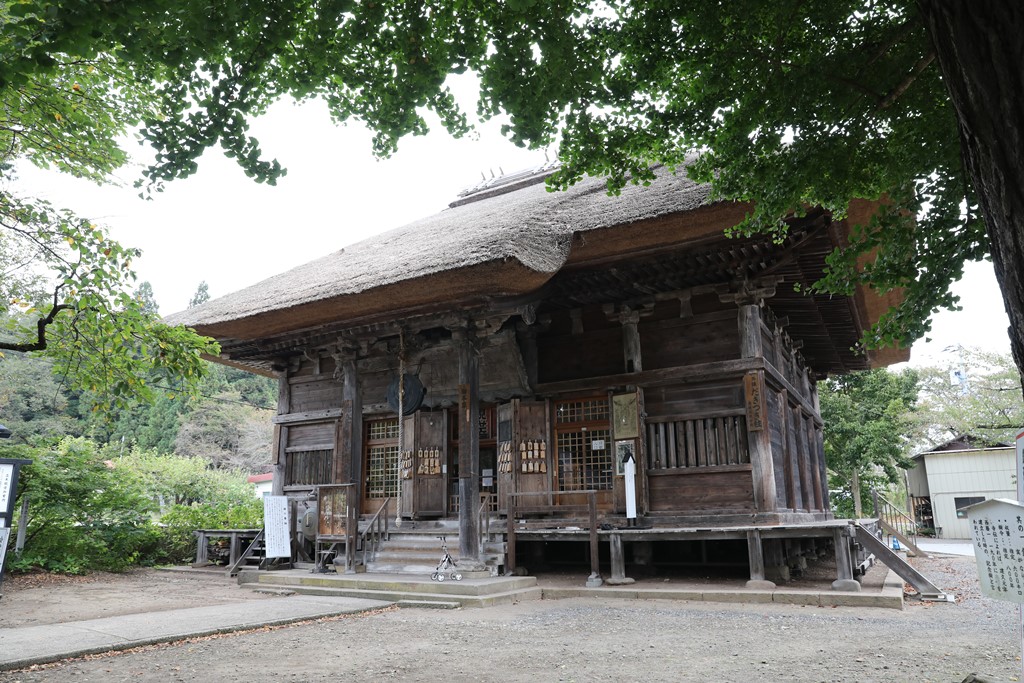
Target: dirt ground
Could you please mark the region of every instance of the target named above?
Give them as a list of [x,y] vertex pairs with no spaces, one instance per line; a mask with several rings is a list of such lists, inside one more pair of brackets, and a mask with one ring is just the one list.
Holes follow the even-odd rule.
[[222,576],[207,574],[186,575],[149,569],[140,569],[121,574],[97,572],[84,576],[66,576],[41,573],[5,576],[0,592],[0,628],[32,626],[140,613],[262,599],[268,597],[239,587],[234,581]]
[[[0,674],[0,683],[50,681],[176,681],[244,679],[258,681],[501,681],[510,683],[545,681],[832,681],[845,683],[875,681],[961,681],[970,673],[984,674],[992,680],[1016,681],[1021,671],[1017,606],[980,596],[973,558],[947,557],[916,561],[923,572],[958,598],[957,604],[908,603],[906,609],[828,608],[659,601],[545,600],[484,609],[437,610],[395,609],[153,647]],[[99,576],[87,581],[34,587],[5,582],[0,608],[0,627],[107,616],[125,608],[134,611],[192,606],[201,602],[262,599],[221,579],[202,579],[144,571],[125,576]]]

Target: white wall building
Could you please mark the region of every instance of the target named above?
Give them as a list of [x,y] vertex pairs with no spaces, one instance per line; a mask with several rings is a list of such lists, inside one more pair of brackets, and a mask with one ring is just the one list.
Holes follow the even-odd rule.
[[925,528],[934,527],[941,538],[971,539],[969,523],[964,507],[995,498],[1016,499],[1016,457],[1014,445],[1004,445],[993,447],[981,446],[977,440],[968,436],[963,436],[933,449],[913,456],[916,466],[907,472],[909,495],[913,504],[915,520]]
[[252,475],[248,477],[248,482],[254,486],[254,493],[257,498],[261,498],[267,495],[270,495],[272,491],[272,482],[273,474],[271,473]]

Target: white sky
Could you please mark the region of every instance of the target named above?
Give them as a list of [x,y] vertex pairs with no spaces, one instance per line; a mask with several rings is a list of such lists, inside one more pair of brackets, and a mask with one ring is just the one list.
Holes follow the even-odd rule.
[[[150,282],[163,315],[184,309],[202,279],[208,282],[211,297],[221,296],[375,234],[441,211],[460,191],[480,181],[482,173],[510,172],[544,163],[544,153],[519,149],[499,136],[500,120],[478,127],[478,138],[455,141],[440,129],[424,137],[403,139],[397,155],[381,162],[372,158],[369,133],[362,125],[334,126],[322,104],[281,102],[252,127],[267,157],[276,157],[289,171],[275,188],[252,182],[235,164],[214,150],[202,157],[195,177],[173,182],[152,201],[140,200],[131,185],[138,175],[138,167],[122,168],[123,187],[102,187],[26,166],[20,167],[19,192],[44,197],[106,226],[121,244],[141,248],[144,256],[134,264],[140,280]],[[927,364],[954,352],[942,350],[958,345],[1008,353],[1007,317],[990,264],[969,264],[964,279],[956,286],[964,311],[937,315],[929,342],[918,342],[912,350],[912,365]]]

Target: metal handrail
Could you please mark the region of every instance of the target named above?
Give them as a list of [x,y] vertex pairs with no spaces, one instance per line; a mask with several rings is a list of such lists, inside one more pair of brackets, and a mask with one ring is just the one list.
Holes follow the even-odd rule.
[[887,499],[876,490],[872,489],[872,496],[874,505],[875,515],[884,521],[904,535],[910,537],[916,537],[918,529],[916,521]]
[[928,555],[918,547],[918,535],[919,526],[917,522],[876,490],[872,489],[871,493],[873,501],[875,515],[890,534],[898,537],[906,543],[914,554],[925,557]]
[[372,545],[371,557],[376,553],[380,542],[388,540],[389,532],[389,520],[388,511],[392,497],[387,497],[377,511],[370,519],[365,529],[359,534],[360,546],[362,550],[362,561],[364,568],[367,563],[367,555],[368,547]]
[[478,517],[479,523],[478,527],[481,535],[481,551],[486,542],[490,540],[490,504],[491,498],[495,495],[491,492],[480,492],[480,506],[478,510]]

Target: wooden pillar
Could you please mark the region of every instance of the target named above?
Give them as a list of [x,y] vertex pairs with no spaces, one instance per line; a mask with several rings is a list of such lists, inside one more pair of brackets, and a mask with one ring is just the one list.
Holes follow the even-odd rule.
[[784,542],[780,539],[768,539],[763,541],[765,571],[766,577],[780,581],[789,581],[790,577],[790,572],[786,559],[784,549]]
[[459,459],[459,545],[460,563],[466,572],[484,569],[480,560],[480,533],[478,515],[480,493],[479,414],[479,357],[468,328],[458,328],[452,331],[459,358],[459,403],[458,407]]
[[638,311],[633,310],[628,307],[624,307],[620,314],[620,321],[622,325],[625,373],[642,372],[642,359],[641,346],[638,325],[640,315]]
[[[279,496],[284,494],[285,478],[287,470],[287,454],[286,450],[288,434],[288,427],[276,423],[273,430],[273,466],[272,495]],[[277,415],[286,415],[290,410],[290,391],[289,372],[287,368],[278,372],[279,393],[277,407]]]
[[766,579],[763,550],[760,532],[757,528],[747,532],[747,538],[749,565],[750,579],[746,584],[747,588],[766,590],[773,590],[777,587],[775,583]]
[[625,572],[624,551],[622,537],[619,533],[609,534],[611,570],[611,575],[607,582],[610,585],[624,585],[633,584],[635,580],[626,576]]
[[[777,510],[775,478],[770,438],[770,427],[764,419],[759,429],[751,429],[753,426],[748,418],[748,439],[755,508],[759,513]],[[738,320],[741,358],[763,358],[760,307],[753,303],[740,303],[738,311]],[[764,386],[763,370],[756,370],[754,384],[762,390]],[[760,400],[762,415],[765,408],[765,397],[762,393]]]
[[832,590],[843,591],[861,591],[861,584],[854,579],[852,559],[849,542],[849,532],[850,526],[835,529],[833,533],[837,571],[837,580],[832,583]]
[[[642,387],[630,386],[637,393],[638,417],[637,451],[636,455],[637,471],[636,483],[637,487],[636,495],[638,516],[643,516],[649,508],[646,449],[646,431],[640,421],[645,413],[644,402],[644,391]],[[638,327],[640,312],[624,306],[619,315],[619,320],[622,326],[623,340],[624,368],[626,373],[643,371],[641,341]]]
[[335,359],[339,362],[342,384],[342,397],[336,448],[336,460],[338,464],[337,476],[339,483],[355,483],[351,490],[354,499],[350,503],[358,512],[361,508],[363,497],[363,444],[362,401],[355,352],[340,353]]

